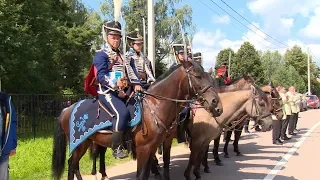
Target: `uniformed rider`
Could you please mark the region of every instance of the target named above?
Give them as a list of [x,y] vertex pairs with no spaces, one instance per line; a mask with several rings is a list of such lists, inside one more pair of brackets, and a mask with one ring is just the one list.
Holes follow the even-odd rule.
[[130,47],[126,54],[126,57],[132,60],[136,71],[140,80],[141,84],[144,88],[145,89],[147,89],[150,83],[155,82],[155,79],[152,68],[151,61],[141,52],[143,47],[143,37],[139,34],[138,30],[136,30],[132,32],[127,34],[126,39],[129,46]]
[[[184,130],[187,130],[187,126],[189,117],[190,115],[190,111],[188,107],[190,106],[190,104],[186,104],[186,106],[180,113],[180,121],[184,121],[182,124],[184,125],[178,125],[178,135],[177,133],[178,138],[177,138],[179,143],[184,142],[186,141],[185,132]],[[181,64],[181,62],[185,60],[185,54],[184,45],[181,43],[176,43],[178,44],[173,44],[172,46],[176,60],[176,62],[171,66],[174,66],[180,64]],[[187,59],[188,61],[192,61],[192,56],[190,46],[187,46]]]
[[123,133],[127,126],[130,119],[129,113],[124,102],[125,94],[124,89],[129,82],[133,86],[135,91],[143,90],[140,85],[140,81],[137,77],[132,67],[130,62],[126,61],[124,57],[120,53],[119,48],[122,36],[121,33],[121,23],[114,21],[107,22],[103,22],[102,29],[103,36],[105,43],[102,49],[96,52],[93,62],[97,80],[99,84],[97,88],[99,98],[102,103],[112,112],[114,116],[113,123],[112,146],[113,152],[113,156],[117,158],[124,158],[128,156],[126,152],[123,151],[122,145]]

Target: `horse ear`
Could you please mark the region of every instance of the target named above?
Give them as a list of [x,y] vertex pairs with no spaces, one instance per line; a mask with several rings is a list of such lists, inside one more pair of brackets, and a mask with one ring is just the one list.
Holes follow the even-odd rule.
[[274,87],[273,83],[272,82],[271,80],[269,83],[269,86]]
[[212,75],[213,71],[211,66],[208,71],[209,74]]

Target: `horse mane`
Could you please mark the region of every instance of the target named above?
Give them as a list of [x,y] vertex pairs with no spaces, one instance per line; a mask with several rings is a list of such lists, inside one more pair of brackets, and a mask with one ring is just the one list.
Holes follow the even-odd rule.
[[170,67],[170,68],[157,78],[154,84],[156,84],[160,81],[161,81],[167,77],[177,69],[181,67],[183,65],[181,64],[177,64],[179,65],[174,65]]
[[199,72],[204,72],[204,68],[199,64],[195,62],[191,61],[185,61],[180,64],[174,65],[172,66],[166,71],[156,79],[155,83],[150,86],[150,89],[153,85],[154,86],[160,82],[165,79],[170,75],[176,70],[180,68],[183,64],[187,63],[191,63],[195,70]]
[[244,77],[238,77],[234,79],[231,79],[231,81],[224,85],[227,86],[231,85],[237,82]]

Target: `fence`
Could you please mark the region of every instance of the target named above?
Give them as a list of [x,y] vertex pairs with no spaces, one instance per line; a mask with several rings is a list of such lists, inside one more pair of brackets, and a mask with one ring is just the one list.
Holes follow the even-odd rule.
[[62,109],[82,99],[90,97],[86,94],[68,95],[42,94],[10,94],[13,102],[16,109],[18,120],[17,130],[19,134],[33,133],[34,137],[36,136],[36,132],[53,131],[55,127],[54,127]]

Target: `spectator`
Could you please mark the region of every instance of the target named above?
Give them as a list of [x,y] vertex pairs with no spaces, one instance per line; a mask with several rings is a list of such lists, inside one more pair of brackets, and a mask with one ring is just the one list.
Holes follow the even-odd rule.
[[288,101],[288,97],[286,93],[286,89],[283,87],[279,87],[279,94],[282,100],[283,104],[282,108],[284,115],[282,119],[282,126],[280,135],[282,140],[288,140],[291,138],[287,137],[286,133],[289,121],[291,117],[292,111],[291,113],[291,108]]
[[[279,121],[275,115],[272,115],[273,124],[272,133],[272,138],[273,144],[279,145],[283,145],[283,143],[280,139],[282,124],[282,119],[280,120]],[[279,93],[280,88],[281,87],[278,87],[276,88]]]
[[292,87],[289,87],[289,92],[288,90],[287,94],[289,98],[289,102],[292,113],[291,117],[289,121],[289,128],[288,126],[289,135],[295,136],[297,134],[294,131],[295,122],[297,121],[298,117],[298,113],[300,110],[296,103],[298,99],[296,95],[295,89],[294,86],[290,86]]
[[11,98],[7,93],[1,92],[0,93],[0,105],[1,109],[0,118],[0,174],[1,180],[8,180],[9,178],[9,157],[14,155],[16,153],[17,141],[17,136],[16,129],[17,121],[16,116],[15,109],[12,103]]

